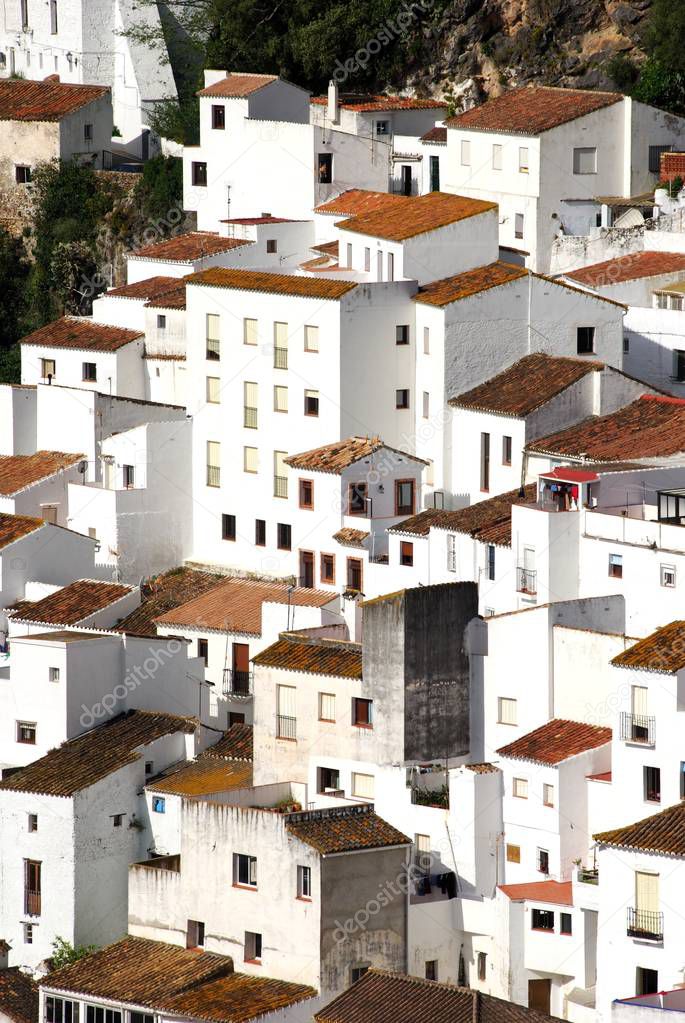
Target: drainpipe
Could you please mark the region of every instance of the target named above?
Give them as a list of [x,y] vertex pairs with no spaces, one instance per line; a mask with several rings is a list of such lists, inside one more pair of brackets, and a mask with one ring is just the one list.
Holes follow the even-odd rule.
[[531,320],[532,308],[532,274],[529,268],[528,273],[528,313],[527,336],[527,350],[528,354],[531,354],[532,348],[532,324]]

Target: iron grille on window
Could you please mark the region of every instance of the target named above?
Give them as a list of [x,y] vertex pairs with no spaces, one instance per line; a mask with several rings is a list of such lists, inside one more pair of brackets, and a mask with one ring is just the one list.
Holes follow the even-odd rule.
[[288,494],[288,479],[284,476],[274,476],[274,496],[280,498],[287,498]]
[[274,349],[274,368],[281,369],[288,369],[288,348],[275,346]]
[[278,714],[277,717],[277,737],[280,738],[295,740],[296,738],[296,717],[288,716]]
[[655,718],[652,716],[640,715],[627,712],[621,712],[620,719],[620,736],[622,740],[639,743],[653,744],[655,740]]
[[258,410],[256,407],[244,406],[244,427],[254,429],[258,428]]
[[533,595],[537,593],[536,575],[536,571],[521,567],[517,567],[517,591]]

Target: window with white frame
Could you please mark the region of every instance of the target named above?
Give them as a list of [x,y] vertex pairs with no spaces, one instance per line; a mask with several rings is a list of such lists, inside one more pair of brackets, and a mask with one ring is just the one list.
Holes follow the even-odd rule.
[[233,853],[233,881],[234,885],[245,886],[253,888],[257,887],[257,858],[246,854],[237,853]]
[[79,1004],[78,1002],[53,996],[46,996],[45,1003],[45,1015],[46,1023],[78,1023],[79,1015]]
[[86,1023],[122,1023],[122,1011],[113,1009],[102,1006],[86,1005]]
[[357,772],[352,772],[352,795],[361,798],[374,799],[374,775]]
[[516,239],[523,239],[524,235],[524,213],[515,213],[514,224],[514,235]]
[[335,705],[335,694],[325,693],[321,692],[319,695],[319,720],[330,722],[334,722],[336,710]]
[[517,798],[528,799],[528,780],[520,777],[514,777],[512,781],[512,795]]
[[302,865],[298,865],[297,870],[297,896],[301,899],[311,899],[312,895],[312,888],[311,867]]
[[498,697],[498,723],[510,725],[517,725],[517,700],[513,698]]
[[554,806],[554,785],[547,783],[543,783],[543,803],[545,806],[552,807]]
[[244,960],[247,962],[261,962],[262,954],[262,934],[258,932],[245,931],[244,946]]
[[660,568],[661,587],[674,588],[676,584],[676,569],[674,565],[666,565],[662,564]]

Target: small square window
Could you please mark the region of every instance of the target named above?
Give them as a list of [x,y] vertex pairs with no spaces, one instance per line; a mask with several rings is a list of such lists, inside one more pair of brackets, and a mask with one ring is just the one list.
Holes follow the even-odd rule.
[[527,779],[515,777],[512,783],[512,793],[514,797],[525,799],[528,799],[528,783]]
[[17,184],[26,184],[30,183],[32,178],[31,167],[26,165],[17,165],[15,169],[15,180]]
[[554,912],[552,911],[533,908],[531,914],[531,925],[532,929],[550,931],[554,931]]
[[572,935],[572,914],[563,912],[560,915],[560,934],[565,935]]
[[363,977],[369,969],[369,966],[365,965],[360,966],[352,967],[350,972],[351,982],[353,984],[355,983]]
[[410,338],[409,325],[396,325],[396,345],[400,346],[409,345]]
[[36,742],[36,723],[19,721],[17,724],[17,742],[25,744],[30,744],[34,745]]
[[148,776],[152,775],[154,772],[154,762],[150,760],[145,762],[145,775]]
[[517,725],[517,700],[513,698],[498,697],[498,723],[502,724],[513,725]]
[[396,389],[396,409],[409,409],[409,389]]
[[235,541],[236,539],[236,515],[225,513],[222,516],[222,540]]
[[41,358],[41,378],[44,380],[54,379],[56,375],[56,364],[54,359]]
[[113,827],[118,828],[122,826],[123,820],[123,814],[116,814],[112,816],[112,821]]
[[609,557],[609,564],[608,573],[609,577],[621,579],[623,576],[623,559],[622,555],[610,554]]
[[595,349],[595,326],[587,327],[577,327],[577,354],[593,354]]
[[573,174],[595,174],[597,171],[597,152],[596,147],[577,147],[573,149]]
[[335,556],[332,554],[321,554],[321,583],[334,584],[335,582]]
[[380,120],[375,123],[376,136],[386,136],[390,134],[390,122],[387,120]]
[[152,806],[153,812],[162,814],[165,813],[165,800],[163,797],[155,796],[152,800]]
[[60,682],[60,667],[49,667],[49,682]]
[[400,543],[400,566],[413,567],[413,552],[414,546],[412,542],[402,541]]
[[162,314],[157,314],[157,330],[164,330],[166,327],[166,315]]
[[212,128],[215,130],[225,130],[225,105],[212,105]]
[[273,254],[277,253],[277,239],[267,239],[266,244],[266,252],[269,254]]
[[361,798],[374,799],[374,775],[356,772],[352,772],[352,795]]
[[261,933],[255,932],[245,931],[244,948],[244,962],[261,962],[262,954],[262,937]]
[[28,814],[28,830],[30,833],[34,833],[38,831],[38,818],[37,814]]
[[676,585],[676,568],[672,565],[661,565],[660,567],[661,587],[674,588]]
[[352,724],[356,726],[369,728],[373,727],[373,700],[362,698],[352,698]]

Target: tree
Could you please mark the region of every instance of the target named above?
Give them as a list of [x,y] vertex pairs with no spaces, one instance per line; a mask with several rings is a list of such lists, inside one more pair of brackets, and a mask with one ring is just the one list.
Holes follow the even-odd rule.
[[[171,212],[183,209],[183,167],[181,159],[159,155],[153,158],[146,163],[136,189],[135,199],[140,208],[141,215],[146,219],[154,221],[169,222]],[[176,221],[176,217],[171,217],[172,226]]]
[[639,78],[633,92],[634,97],[640,101],[680,114],[685,113],[685,49],[682,42],[685,37],[685,5],[679,0],[654,0],[648,24],[644,42],[648,57],[642,67]]
[[51,959],[52,970],[57,970],[69,965],[91,954],[96,950],[97,946],[93,945],[79,946],[75,946],[58,935],[53,942],[53,953]]

